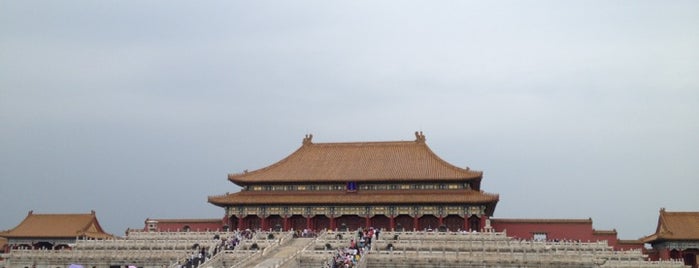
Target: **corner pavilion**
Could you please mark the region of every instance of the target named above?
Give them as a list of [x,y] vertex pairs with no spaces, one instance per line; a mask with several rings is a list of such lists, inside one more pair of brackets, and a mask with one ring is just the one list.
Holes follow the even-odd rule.
[[306,135],[300,148],[285,158],[269,166],[254,171],[228,175],[229,180],[242,188],[239,192],[209,197],[208,202],[224,208],[229,229],[312,229],[353,229],[374,227],[392,230],[416,230],[444,228],[454,231],[461,230],[480,230],[486,226],[486,219],[492,216],[500,196],[482,191],[480,187],[483,173],[465,168],[459,168],[441,159],[427,146],[425,136],[420,132],[415,132],[415,141],[314,143],[311,135]]

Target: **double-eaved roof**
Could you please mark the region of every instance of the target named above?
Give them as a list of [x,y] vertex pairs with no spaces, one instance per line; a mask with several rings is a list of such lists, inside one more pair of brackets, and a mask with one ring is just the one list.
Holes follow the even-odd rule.
[[382,183],[395,185],[447,183],[461,185],[468,183],[468,188],[430,189],[407,189],[400,187],[389,190],[344,191],[330,190],[263,190],[245,190],[235,193],[209,197],[208,202],[223,207],[237,205],[327,205],[333,204],[344,205],[377,204],[487,204],[487,212],[491,214],[500,197],[496,194],[491,194],[480,191],[480,183],[482,172],[454,166],[438,157],[425,143],[425,136],[416,131],[416,140],[412,141],[318,143],[312,143],[312,135],[307,135],[301,147],[287,157],[267,167],[254,171],[228,175],[229,180],[241,186],[284,184],[309,184]]
[[692,240],[699,241],[699,212],[671,212],[661,209],[660,212],[658,222],[655,233],[641,239],[645,243],[651,243],[676,240]]
[[0,237],[11,238],[68,238],[85,237],[99,239],[109,238],[113,237],[102,229],[97,219],[94,211],[84,214],[36,214],[30,211],[25,219],[17,226],[10,230],[0,232]]
[[307,136],[300,148],[287,157],[276,163],[258,170],[236,174],[229,174],[229,180],[240,185],[264,183],[334,182],[346,182],[350,181],[361,182],[391,182],[400,181],[404,182],[437,180],[448,181],[481,180],[482,172],[454,166],[438,157],[426,144],[424,136],[420,133],[416,133],[417,140],[411,141],[367,142],[325,143],[313,143],[311,134]]

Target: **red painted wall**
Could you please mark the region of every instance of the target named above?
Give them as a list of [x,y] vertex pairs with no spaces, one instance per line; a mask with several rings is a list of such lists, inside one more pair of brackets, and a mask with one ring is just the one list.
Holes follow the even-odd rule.
[[616,231],[602,231],[598,232],[593,230],[593,240],[591,241],[602,241],[606,240],[607,241],[609,246],[612,246],[615,250],[619,250],[618,247],[618,242],[617,235]]
[[508,237],[530,240],[534,239],[534,233],[546,233],[548,240],[574,240],[584,242],[607,241],[608,245],[614,248],[614,250],[627,250],[638,249],[643,250],[643,244],[639,241],[619,241],[615,230],[603,231],[597,231],[593,229],[591,219],[585,220],[571,219],[491,219],[491,224],[495,231],[501,232],[506,231]]
[[164,232],[171,232],[184,231],[185,226],[189,226],[189,231],[195,232],[214,231],[222,231],[224,224],[223,220],[219,219],[185,219],[181,220],[175,219],[148,219],[145,223],[144,230],[149,232],[149,225],[150,221],[158,221],[155,225],[155,231]]
[[534,238],[534,233],[547,233],[547,240],[579,240],[583,242],[594,241],[599,240],[593,236],[592,220],[545,220],[509,219],[505,220],[491,219],[491,226],[498,232],[506,231],[509,237],[531,240]]
[[644,244],[639,240],[619,240],[617,234],[615,230],[611,231],[594,231],[593,235],[598,242],[604,240],[608,241],[608,245],[613,247],[616,251],[627,250],[644,250]]
[[[616,250],[641,250],[644,252],[648,251],[644,248],[644,244],[640,241],[628,242],[624,242],[617,240],[614,246],[615,251]],[[645,253],[644,253],[644,254],[648,255]]]

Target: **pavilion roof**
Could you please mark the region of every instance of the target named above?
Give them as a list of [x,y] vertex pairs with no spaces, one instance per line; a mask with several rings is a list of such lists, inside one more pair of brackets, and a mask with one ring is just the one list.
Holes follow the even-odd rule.
[[218,196],[209,197],[208,201],[215,205],[223,207],[237,205],[272,205],[276,204],[293,205],[329,205],[333,204],[352,205],[387,204],[408,204],[412,205],[427,204],[488,204],[491,211],[499,200],[499,195],[480,191],[459,189],[461,190],[401,190],[367,191],[347,192],[339,191],[244,191]]
[[417,181],[432,180],[449,181],[480,180],[483,172],[457,167],[441,159],[426,145],[424,134],[417,132],[415,141],[363,142],[328,143],[312,143],[312,135],[307,135],[302,146],[290,155],[276,163],[258,170],[236,174],[229,174],[229,180],[240,185],[259,183],[335,182],[343,182],[354,181],[358,182],[375,181]]
[[665,209],[661,209],[660,212],[658,222],[655,233],[641,239],[646,243],[650,243],[658,241],[677,240],[699,240],[699,212],[673,212],[665,211]]
[[25,219],[17,226],[11,230],[0,232],[0,237],[11,238],[65,238],[86,237],[99,239],[104,238],[110,238],[114,236],[105,232],[101,227],[94,212],[83,214],[36,214],[30,211]]

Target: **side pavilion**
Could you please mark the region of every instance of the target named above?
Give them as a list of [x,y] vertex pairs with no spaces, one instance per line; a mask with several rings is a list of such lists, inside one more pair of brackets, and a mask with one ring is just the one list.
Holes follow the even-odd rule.
[[27,217],[17,226],[10,230],[0,232],[0,237],[7,238],[7,250],[20,248],[37,249],[69,249],[73,243],[78,239],[106,239],[114,237],[106,232],[101,228],[94,211],[84,214],[36,214],[29,210]]

